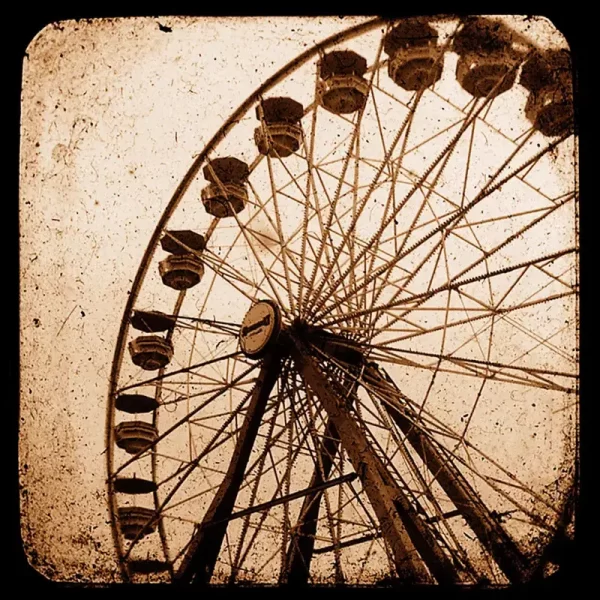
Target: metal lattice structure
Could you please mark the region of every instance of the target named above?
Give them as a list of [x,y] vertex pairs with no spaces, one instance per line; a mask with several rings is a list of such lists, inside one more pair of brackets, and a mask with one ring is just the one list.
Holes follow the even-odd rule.
[[522,460],[532,428],[547,427],[544,441],[558,435],[546,418],[558,409],[577,415],[577,202],[573,92],[568,50],[538,48],[498,20],[433,17],[365,22],[312,47],[264,83],[220,129],[183,178],[153,233],[126,304],[112,369],[107,424],[108,491],[116,549],[125,581],[170,581],[198,585],[237,583],[301,585],[327,583],[356,585],[390,581],[449,584],[520,583],[540,577],[561,560],[547,550],[558,536],[569,538],[573,521],[566,518],[576,485],[575,430],[565,437],[563,451],[541,456],[537,465]]

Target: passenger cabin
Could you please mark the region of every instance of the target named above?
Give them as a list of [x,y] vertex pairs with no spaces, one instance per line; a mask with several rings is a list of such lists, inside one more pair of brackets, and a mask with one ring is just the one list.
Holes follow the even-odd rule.
[[166,231],[160,242],[163,250],[171,254],[179,255],[183,255],[191,253],[201,253],[204,249],[206,244],[204,236],[193,231],[189,230],[171,230]]
[[534,54],[524,63],[519,83],[528,90],[529,94],[525,109],[525,115],[535,128],[547,137],[559,136],[571,132],[574,126],[573,94],[571,61],[568,51],[560,49]]
[[134,477],[131,478],[121,477],[114,480],[114,489],[118,492],[132,495],[145,494],[156,491],[157,487],[155,482],[150,480]]
[[159,263],[159,273],[164,284],[169,287],[178,291],[186,290],[192,288],[200,282],[204,274],[204,266],[202,260],[197,256],[190,253],[185,255],[171,255]]
[[367,68],[366,59],[352,51],[341,50],[331,52],[323,56],[318,64],[319,74],[318,95],[319,103],[327,110],[335,114],[350,114],[363,108],[366,102],[369,88],[368,81],[364,78]]
[[128,540],[132,540],[139,539],[155,531],[156,527],[155,515],[155,511],[151,509],[140,507],[120,507],[118,510],[118,519],[120,528],[123,536]]
[[115,401],[115,408],[120,411],[133,414],[142,413],[149,413],[154,411],[159,405],[155,398],[140,394],[120,394]]
[[157,370],[166,366],[172,358],[173,354],[173,347],[170,341],[160,336],[153,335],[141,336],[133,340],[129,344],[129,349],[132,361],[135,365],[149,371]]
[[189,230],[181,231],[167,231],[161,240],[161,247],[171,255],[159,263],[159,273],[164,284],[178,291],[190,289],[200,282],[204,274],[204,266],[199,254],[205,249],[205,240],[203,236]]
[[211,183],[201,191],[201,196],[206,212],[217,218],[232,217],[243,210],[248,199],[246,187],[246,181],[249,175],[249,168],[246,163],[233,157],[221,157],[208,162],[203,171],[205,179]]
[[443,52],[438,43],[438,32],[430,25],[421,19],[410,19],[401,23],[390,30],[384,39],[384,52],[389,56],[388,65],[388,76],[400,87],[408,91],[417,91],[431,86],[440,79],[443,71]]
[[146,333],[154,333],[168,331],[174,327],[176,320],[174,316],[165,314],[158,311],[145,311],[135,310],[130,322],[133,328]]
[[254,134],[255,142],[260,153],[272,157],[286,158],[298,150],[302,140],[302,131],[300,124],[304,111],[302,104],[290,98],[284,97],[272,97],[262,101],[256,108],[256,115],[262,125],[256,128]]
[[136,454],[147,449],[156,441],[158,434],[156,427],[150,423],[142,421],[124,421],[116,426],[114,432],[116,445],[130,454]]
[[516,80],[518,62],[521,57],[521,53],[515,50],[508,30],[498,22],[482,18],[474,18],[466,22],[462,29],[458,32],[453,41],[453,49],[459,56],[456,72],[457,80],[462,87],[473,96],[477,98],[486,97],[494,98],[510,89]]

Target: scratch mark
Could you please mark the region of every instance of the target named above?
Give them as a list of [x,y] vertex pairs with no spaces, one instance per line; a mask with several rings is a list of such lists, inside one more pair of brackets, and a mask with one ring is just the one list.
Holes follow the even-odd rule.
[[63,328],[67,321],[73,313],[77,307],[79,305],[75,305],[70,312],[63,322],[56,336],[57,337],[59,336]]

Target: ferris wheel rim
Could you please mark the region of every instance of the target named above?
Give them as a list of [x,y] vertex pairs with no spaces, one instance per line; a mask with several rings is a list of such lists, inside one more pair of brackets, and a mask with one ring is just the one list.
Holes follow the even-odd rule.
[[[135,277],[124,311],[113,361],[110,384],[108,414],[106,432],[107,460],[109,475],[112,471],[112,431],[114,420],[114,398],[117,392],[117,381],[125,347],[126,334],[129,326],[128,321],[159,241],[160,236],[199,169],[209,154],[241,116],[245,115],[263,93],[268,91],[297,68],[314,57],[319,51],[371,30],[389,21],[382,18],[376,18],[329,37],[324,41],[314,46],[287,64],[252,93],[238,108],[221,127],[196,158],[178,186],[156,226]],[[116,511],[111,509],[111,519],[113,523],[113,534],[117,528],[115,517]],[[432,17],[433,21],[439,17]]]

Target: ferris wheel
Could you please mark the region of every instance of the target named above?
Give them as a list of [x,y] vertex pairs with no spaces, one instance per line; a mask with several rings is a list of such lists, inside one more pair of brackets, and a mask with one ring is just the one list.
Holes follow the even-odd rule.
[[523,583],[560,568],[557,540],[572,537],[577,444],[577,188],[572,76],[568,49],[538,47],[499,20],[481,18],[427,18],[367,21],[315,45],[263,83],[219,129],[178,186],[150,240],[126,304],[112,366],[106,428],[108,493],[115,547],[124,580],[207,584],[373,584],[384,582],[439,584]]

